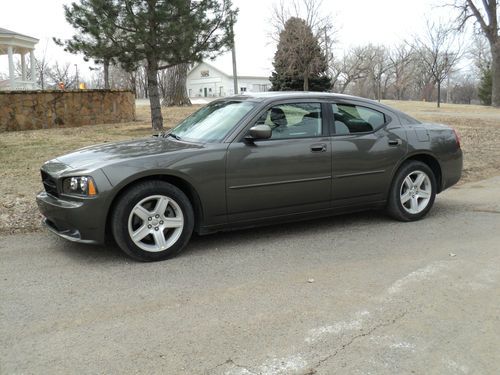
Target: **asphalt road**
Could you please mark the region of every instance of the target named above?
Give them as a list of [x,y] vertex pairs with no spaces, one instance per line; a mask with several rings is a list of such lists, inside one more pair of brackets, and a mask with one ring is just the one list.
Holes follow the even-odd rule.
[[182,255],[170,261],[146,264],[132,262],[116,249],[72,244],[45,233],[0,237],[0,374],[140,373],[188,374],[498,374],[500,367],[500,177],[454,189],[439,195],[434,209],[424,221],[400,224],[374,212],[195,238]]

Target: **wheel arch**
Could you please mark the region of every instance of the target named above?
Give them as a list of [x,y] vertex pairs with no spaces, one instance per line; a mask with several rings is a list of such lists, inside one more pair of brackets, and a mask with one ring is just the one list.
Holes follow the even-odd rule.
[[194,211],[195,219],[195,231],[197,232],[203,221],[203,207],[198,193],[192,184],[187,179],[168,173],[156,173],[151,175],[141,176],[137,176],[130,180],[130,179],[119,188],[114,195],[107,211],[106,220],[105,234],[107,237],[111,236],[111,228],[110,223],[112,215],[117,203],[122,195],[128,190],[139,183],[146,181],[157,180],[169,183],[177,187],[187,196],[191,203]]
[[422,162],[429,166],[433,172],[436,180],[437,190],[436,194],[442,192],[442,183],[443,179],[442,168],[440,163],[437,157],[431,153],[427,151],[417,151],[407,155],[394,169],[392,174],[391,183],[391,187],[397,172],[401,167],[405,163],[409,161],[414,160]]

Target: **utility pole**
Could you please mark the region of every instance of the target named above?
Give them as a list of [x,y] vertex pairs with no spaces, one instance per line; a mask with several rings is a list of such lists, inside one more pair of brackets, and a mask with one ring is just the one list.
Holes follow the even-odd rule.
[[78,69],[78,65],[76,64],[74,64],[76,72],[76,85],[75,83],[76,89],[79,89],[79,80]]
[[236,95],[239,93],[238,86],[237,70],[236,59],[235,41],[234,28],[234,16],[231,16],[231,22],[232,42],[232,59],[233,71],[234,91],[234,95]]

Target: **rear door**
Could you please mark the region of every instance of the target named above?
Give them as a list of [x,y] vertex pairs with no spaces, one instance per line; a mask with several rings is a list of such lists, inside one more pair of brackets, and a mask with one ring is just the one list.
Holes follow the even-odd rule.
[[407,151],[406,135],[396,116],[380,107],[363,102],[338,100],[329,104],[332,157],[332,173],[333,177],[332,190],[333,207],[362,203],[376,202],[385,200],[388,192],[395,166]]
[[243,140],[235,141],[229,146],[227,160],[227,179],[226,186],[229,221],[249,220],[280,215],[284,215],[329,208],[331,200],[331,151],[329,138],[323,117],[324,106],[319,102],[298,100],[291,102],[283,102],[270,105],[262,111],[254,122],[249,125],[247,130],[252,126],[258,124],[266,124],[272,127],[272,138],[264,140],[257,140],[250,143]]

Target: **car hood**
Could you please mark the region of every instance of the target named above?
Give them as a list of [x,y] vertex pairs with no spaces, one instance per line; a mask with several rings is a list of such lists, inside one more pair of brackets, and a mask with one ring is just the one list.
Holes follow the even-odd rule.
[[161,154],[179,152],[183,150],[204,147],[201,145],[182,142],[170,138],[154,137],[150,138],[119,142],[107,143],[86,147],[64,155],[57,157],[56,162],[62,163],[74,169],[95,169],[102,168],[108,165],[125,160],[151,156]]

